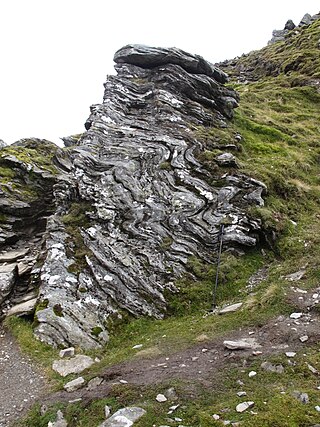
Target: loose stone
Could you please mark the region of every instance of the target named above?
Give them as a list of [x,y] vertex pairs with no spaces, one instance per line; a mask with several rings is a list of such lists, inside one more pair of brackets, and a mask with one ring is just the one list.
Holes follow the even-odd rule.
[[254,406],[254,402],[252,401],[246,401],[248,402],[243,402],[237,405],[236,407],[236,411],[240,413],[244,412],[250,408],[252,408]]
[[79,377],[69,382],[64,385],[64,389],[68,392],[72,392],[77,390],[82,387],[85,383],[85,381],[83,377]]

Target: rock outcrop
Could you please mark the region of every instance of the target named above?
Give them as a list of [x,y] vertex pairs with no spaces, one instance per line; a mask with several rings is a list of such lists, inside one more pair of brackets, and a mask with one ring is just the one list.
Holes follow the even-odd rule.
[[268,44],[272,44],[280,41],[284,41],[289,32],[300,27],[307,26],[309,25],[316,20],[320,18],[320,11],[319,13],[312,16],[308,13],[304,15],[297,27],[290,18],[288,21],[287,21],[283,30],[273,30],[272,34],[272,38],[268,43]]
[[[68,149],[55,152],[54,163],[58,172],[53,179],[40,173],[42,180],[51,179],[50,190],[45,193],[51,200],[44,204],[47,208],[43,254],[40,267],[40,282],[35,333],[38,338],[52,345],[66,346],[73,345],[92,349],[108,341],[108,330],[111,323],[120,320],[124,314],[162,318],[166,312],[166,292],[178,292],[173,282],[188,270],[188,259],[193,256],[209,263],[215,262],[221,224],[224,224],[224,247],[253,246],[257,243],[261,229],[260,221],[248,215],[249,205],[263,205],[264,184],[240,173],[234,153],[239,149],[241,137],[235,133],[233,143],[227,145],[219,140],[219,131],[226,129],[238,102],[237,92],[223,85],[227,80],[226,74],[199,56],[191,55],[176,48],[164,49],[129,44],[115,53],[117,76],[109,76],[105,84],[103,103],[91,107],[91,114],[85,125],[87,131],[82,135],[64,139]],[[209,139],[203,135],[209,129],[215,153],[210,169],[200,161]],[[8,209],[3,201],[3,210]]]

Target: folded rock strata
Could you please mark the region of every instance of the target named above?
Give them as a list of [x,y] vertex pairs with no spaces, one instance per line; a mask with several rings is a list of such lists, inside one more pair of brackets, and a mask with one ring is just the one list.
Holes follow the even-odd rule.
[[[261,223],[246,214],[250,204],[263,205],[264,184],[240,173],[235,157],[224,151],[225,147],[222,143],[217,146],[220,152],[213,169],[206,168],[199,160],[205,149],[205,141],[198,129],[226,129],[238,102],[238,94],[224,85],[228,76],[203,58],[175,49],[152,48],[139,45],[128,45],[116,52],[115,57],[117,75],[107,77],[102,104],[92,106],[90,116],[85,124],[86,132],[79,136],[64,139],[67,149],[56,151],[54,161],[58,173],[52,186],[52,200],[56,208],[46,221],[45,256],[41,263],[39,301],[36,316],[38,324],[34,332],[38,338],[53,345],[67,346],[71,345],[93,348],[107,342],[109,324],[126,314],[162,318],[166,312],[165,292],[176,292],[174,281],[188,270],[188,259],[193,256],[211,264],[216,259],[220,228],[224,224],[224,247],[254,246],[261,231]],[[235,134],[233,143],[228,145],[228,150],[237,150],[241,138]]]

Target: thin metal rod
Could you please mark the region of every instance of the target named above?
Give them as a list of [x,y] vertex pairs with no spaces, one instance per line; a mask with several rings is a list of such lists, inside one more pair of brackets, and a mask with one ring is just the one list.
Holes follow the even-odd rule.
[[220,229],[219,236],[220,242],[218,255],[215,282],[213,293],[212,305],[212,309],[215,309],[216,307],[216,295],[218,283],[220,266],[221,257],[223,241],[224,225],[225,224],[221,224]]

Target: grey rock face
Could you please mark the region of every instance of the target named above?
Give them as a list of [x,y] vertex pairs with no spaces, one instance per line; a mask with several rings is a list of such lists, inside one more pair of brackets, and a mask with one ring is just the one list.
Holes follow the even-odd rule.
[[[197,256],[208,262],[214,262],[221,220],[228,219],[224,238],[226,246],[242,245],[249,246],[255,245],[260,228],[260,222],[246,217],[247,195],[258,190],[259,196],[266,191],[264,185],[241,174],[228,173],[227,164],[215,178],[220,182],[218,188],[211,185],[213,174],[202,167],[195,154],[203,150],[201,140],[194,130],[199,126],[226,126],[238,102],[238,95],[221,84],[226,78],[224,74],[202,58],[174,49],[162,49],[131,45],[119,50],[115,56],[117,76],[109,76],[106,82],[103,104],[91,106],[91,115],[86,123],[87,130],[76,143],[68,160],[63,158],[61,168],[69,170],[69,178],[57,183],[54,191],[58,212],[48,223],[47,255],[41,274],[40,300],[47,302],[47,308],[37,311],[38,326],[35,333],[42,340],[54,345],[74,345],[90,348],[103,344],[108,338],[108,323],[111,318],[121,316],[122,309],[134,316],[147,315],[162,319],[166,311],[165,290],[172,288],[171,281],[185,273],[189,256]],[[75,251],[73,237],[63,223],[63,215],[69,213],[73,202],[87,204],[85,225],[78,227],[78,236],[86,249],[85,264],[78,273],[71,272]],[[229,167],[234,165],[233,154],[231,160],[228,156]]]
[[306,13],[301,20],[299,24],[299,26],[308,25],[312,22],[312,16],[308,13]]
[[277,42],[285,40],[285,36],[288,34],[289,30],[288,29],[285,29],[281,30],[273,30],[272,34],[272,38],[271,39],[268,43],[269,44],[273,44]]
[[123,63],[135,65],[144,68],[152,68],[169,64],[179,65],[189,73],[196,74],[204,74],[223,84],[227,82],[227,75],[222,71],[212,64],[205,60],[200,55],[193,55],[177,48],[158,48],[142,45],[127,45],[116,52],[114,56],[114,61],[119,64]]
[[292,20],[290,18],[286,23],[284,29],[287,30],[293,30],[296,26]]
[[15,281],[17,273],[17,268],[16,264],[7,264],[9,265],[0,266],[0,305],[10,293],[12,291]]
[[289,32],[295,29],[295,28],[298,29],[298,27],[308,26],[309,25],[316,20],[320,18],[320,13],[312,16],[308,13],[306,13],[301,20],[298,26],[295,25],[294,22],[290,19],[287,21],[283,30],[274,30],[272,33],[272,38],[268,43],[268,44],[272,44],[281,41],[285,40],[285,39]]
[[[13,203],[4,196],[0,201],[0,210],[8,215],[28,212],[33,222],[39,217],[43,220],[41,231],[46,231],[41,254],[41,266],[38,276],[39,291],[35,335],[41,340],[55,346],[93,348],[103,345],[108,339],[109,324],[120,319],[124,313],[162,318],[166,312],[165,292],[177,292],[173,282],[187,271],[189,257],[194,256],[208,263],[215,262],[219,238],[220,223],[225,223],[223,239],[225,248],[256,245],[261,231],[261,221],[246,215],[249,204],[263,205],[263,197],[266,191],[264,184],[238,172],[236,158],[225,150],[238,150],[241,137],[235,135],[231,145],[215,145],[223,152],[214,159],[214,168],[205,168],[200,159],[206,148],[206,139],[200,131],[226,128],[239,99],[237,93],[223,85],[227,79],[226,74],[199,56],[189,54],[176,48],[164,49],[129,44],[115,53],[117,75],[107,77],[102,104],[92,106],[90,116],[85,124],[87,131],[81,135],[65,138],[69,151],[57,150],[53,159],[57,173],[53,177],[48,171],[32,165],[41,198],[36,201],[18,198]],[[26,173],[30,165],[7,153],[3,161]],[[10,226],[5,232],[4,242],[9,239],[9,231],[19,243],[22,237]],[[39,206],[40,217],[36,215],[35,206]],[[23,150],[24,142],[18,145]]]

